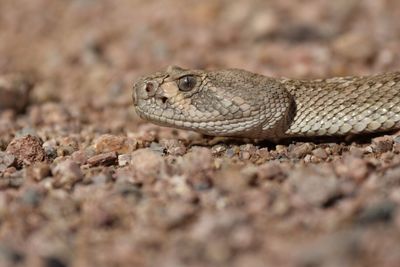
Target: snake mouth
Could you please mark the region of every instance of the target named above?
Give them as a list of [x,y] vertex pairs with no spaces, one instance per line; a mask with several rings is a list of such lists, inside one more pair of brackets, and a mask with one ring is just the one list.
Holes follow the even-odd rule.
[[240,136],[245,133],[252,132],[256,133],[260,130],[258,129],[259,121],[258,116],[254,116],[229,119],[222,119],[216,120],[216,117],[205,118],[198,120],[189,120],[190,116],[181,113],[176,110],[168,108],[164,109],[158,105],[154,106],[155,102],[161,102],[161,99],[157,101],[145,101],[135,106],[135,110],[139,117],[144,120],[149,121],[160,126],[177,128],[185,130],[196,131],[206,135],[215,136],[224,136],[231,137]]

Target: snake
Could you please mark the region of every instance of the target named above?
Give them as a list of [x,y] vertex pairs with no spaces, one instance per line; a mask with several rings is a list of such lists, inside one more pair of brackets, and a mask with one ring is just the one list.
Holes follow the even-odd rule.
[[139,117],[158,125],[195,131],[205,135],[216,136],[261,139],[276,141],[287,138],[296,137],[340,136],[385,132],[400,128],[400,72],[392,72],[363,76],[338,77],[322,79],[302,79],[274,78],[239,69],[204,70],[186,69],[176,66],[169,66],[163,71],[159,71],[149,75],[139,77],[134,84],[132,96],[135,109]]

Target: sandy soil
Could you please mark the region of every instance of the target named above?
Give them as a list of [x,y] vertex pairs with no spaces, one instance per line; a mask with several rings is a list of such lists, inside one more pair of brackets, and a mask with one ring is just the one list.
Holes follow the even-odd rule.
[[370,74],[400,69],[400,2],[396,0],[376,1],[343,0],[333,1],[301,0],[251,1],[204,1],[75,0],[65,1],[43,0],[0,0],[0,266],[105,266],[237,266],[400,266],[400,133],[360,138],[328,140],[294,140],[281,144],[229,141],[218,142],[195,133],[158,127],[140,120],[134,112],[131,102],[131,87],[138,76],[174,64],[190,68],[214,68],[237,67],[272,76],[304,78]]

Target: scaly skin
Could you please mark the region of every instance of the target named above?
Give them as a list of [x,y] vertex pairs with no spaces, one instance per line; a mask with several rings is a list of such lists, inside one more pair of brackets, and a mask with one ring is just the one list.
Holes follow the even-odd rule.
[[172,66],[164,72],[158,72],[152,75],[140,78],[135,84],[133,90],[133,99],[136,110],[140,117],[160,125],[196,131],[208,135],[277,140],[290,137],[337,136],[387,131],[400,128],[400,72],[361,77],[344,77],[319,80],[301,80],[272,78],[237,69],[230,69],[214,71],[188,70]]

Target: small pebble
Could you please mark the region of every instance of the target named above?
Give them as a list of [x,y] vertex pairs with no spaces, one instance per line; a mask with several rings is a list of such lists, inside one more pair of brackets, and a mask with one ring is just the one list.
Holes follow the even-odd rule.
[[363,149],[359,147],[353,146],[351,146],[349,151],[352,156],[361,158],[364,154],[364,153],[368,153],[368,152],[365,148]]
[[93,145],[95,150],[96,154],[103,153],[112,152],[116,152],[119,154],[125,154],[134,151],[137,147],[138,143],[137,143],[136,139],[123,137],[124,136],[118,136],[107,134],[103,135],[102,135],[95,140]]
[[257,152],[258,156],[262,159],[266,159],[270,157],[271,155],[268,149],[269,148],[261,148],[257,150]]
[[26,189],[22,196],[22,201],[26,204],[33,206],[35,206],[39,205],[43,197],[43,192],[35,188],[29,188],[27,189]]
[[224,192],[240,192],[248,188],[251,183],[253,176],[249,173],[246,175],[238,165],[228,165],[228,164],[224,166],[223,165],[222,169],[217,172],[213,181],[215,187]]
[[333,198],[340,194],[339,182],[336,176],[330,169],[326,168],[300,167],[290,174],[288,178],[288,182],[292,189],[295,196],[294,200],[296,205],[302,206],[305,205],[317,206],[322,207],[327,203]]
[[276,153],[282,156],[287,154],[288,150],[288,147],[283,145],[276,145],[275,150]]
[[27,169],[28,175],[30,177],[37,181],[41,181],[42,180],[50,175],[51,175],[51,169],[48,163],[44,162],[38,162],[34,164]]
[[99,185],[104,184],[111,181],[112,179],[109,174],[104,173],[100,173],[100,174],[93,176],[91,179],[93,183]]
[[0,76],[0,112],[5,109],[9,109],[13,110],[17,112],[22,112],[27,106],[29,102],[29,95],[32,88],[33,84],[28,78],[18,74],[11,74],[5,75]]
[[314,146],[312,144],[308,143],[301,143],[303,144],[299,144],[291,145],[289,147],[289,157],[299,159],[304,157],[311,152]]
[[121,167],[125,166],[129,164],[131,160],[131,154],[121,154],[123,155],[118,155],[118,165]]
[[349,155],[345,155],[342,160],[336,164],[335,165],[335,170],[338,175],[342,177],[349,178],[357,182],[360,182],[366,179],[370,171],[370,169],[367,161],[361,158],[356,157]]
[[162,220],[159,221],[162,222],[163,227],[164,227],[168,230],[174,229],[182,227],[187,223],[189,222],[191,218],[195,215],[195,210],[192,205],[188,204],[189,203],[173,202],[175,203],[170,203],[163,211],[162,216]]
[[135,178],[139,182],[148,181],[150,182],[157,178],[159,178],[164,167],[164,161],[163,157],[159,154],[148,148],[140,149],[134,151],[131,155],[131,164],[134,169]]
[[52,173],[54,177],[54,183],[53,183],[55,187],[65,187],[70,188],[77,182],[83,179],[83,175],[81,171],[80,166],[75,162],[71,160],[66,160],[59,163],[55,166],[52,169]]
[[164,139],[160,140],[160,145],[165,148],[166,152],[171,155],[176,156],[180,156],[184,155],[187,151],[187,150],[184,144],[180,141],[176,139]]
[[231,148],[227,149],[225,153],[226,157],[231,158],[236,154],[236,152],[234,148]]
[[377,47],[376,45],[366,32],[362,31],[358,31],[360,32],[355,32],[343,34],[336,39],[332,46],[333,49],[336,54],[341,57],[347,58],[350,60],[363,60],[368,59],[375,55],[377,51]]
[[11,141],[7,147],[6,152],[16,157],[18,167],[22,167],[24,165],[30,165],[36,162],[44,161],[46,158],[46,154],[42,146],[43,143],[41,139],[35,136],[27,135],[27,136],[16,138]]
[[72,153],[71,158],[72,160],[81,165],[83,165],[87,163],[88,157],[87,153],[84,151],[79,150]]
[[222,144],[218,144],[214,146],[211,149],[213,155],[223,155],[221,154],[227,150],[227,149],[226,145]]
[[0,151],[0,172],[4,171],[6,169],[14,164],[16,159],[15,156],[12,155],[8,153]]
[[247,144],[240,147],[240,149],[239,158],[243,160],[248,160],[256,154],[257,148],[252,144]]
[[56,140],[52,139],[53,140],[49,140],[45,142],[44,142],[42,146],[45,152],[47,158],[52,159],[56,158],[57,156],[57,144]]
[[118,156],[117,158],[117,152],[106,152],[108,153],[104,153],[90,157],[87,161],[88,164],[93,167],[94,166],[100,166],[98,165],[107,166],[116,164]]
[[151,150],[161,155],[163,155],[165,151],[165,149],[160,143],[152,142],[151,143],[149,147]]
[[259,166],[257,170],[257,174],[259,179],[262,180],[283,180],[286,176],[281,164],[271,161],[272,162],[267,162]]
[[393,144],[393,152],[397,154],[399,154],[400,152],[400,143],[396,142]]
[[312,153],[313,155],[318,158],[324,160],[328,158],[328,155],[325,149],[321,148],[317,148],[312,151]]
[[390,136],[384,135],[386,136],[382,136],[372,139],[372,145],[371,145],[374,152],[379,153],[387,152],[392,150],[393,144],[394,142],[392,137]]
[[78,140],[74,139],[76,138],[68,137],[67,137],[60,140],[59,140],[57,148],[57,156],[65,156],[70,155],[74,152],[78,150],[79,148]]
[[400,143],[400,135],[398,135],[394,137],[393,141],[396,143]]
[[381,222],[389,222],[392,218],[397,206],[395,203],[388,201],[383,201],[379,203],[377,203],[363,210],[359,215],[357,219],[357,222],[364,225]]

